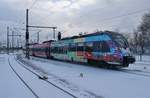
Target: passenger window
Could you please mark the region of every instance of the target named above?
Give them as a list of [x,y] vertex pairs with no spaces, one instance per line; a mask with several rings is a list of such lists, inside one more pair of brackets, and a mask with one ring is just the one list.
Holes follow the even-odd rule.
[[69,51],[73,51],[71,52],[76,51],[76,45],[74,44],[70,44],[69,47]]
[[84,51],[83,43],[78,43],[77,46],[77,51]]
[[101,42],[92,42],[94,43],[93,48],[94,53],[95,52],[99,52],[103,50],[100,49],[102,49],[102,45]]
[[110,52],[110,49],[107,43],[108,42],[104,42],[103,40],[102,45],[102,50],[101,48],[102,52]]
[[93,50],[93,43],[86,43],[85,46],[85,51],[90,52],[94,51]]
[[99,42],[94,42],[93,49],[94,52],[110,52],[109,46],[108,46],[107,42],[103,41],[97,41]]

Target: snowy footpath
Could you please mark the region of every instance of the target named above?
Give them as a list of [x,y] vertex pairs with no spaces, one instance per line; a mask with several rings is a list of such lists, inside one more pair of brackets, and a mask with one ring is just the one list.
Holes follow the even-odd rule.
[[[73,98],[71,97],[78,98],[150,98],[150,62],[141,62],[139,61],[134,64],[131,64],[128,68],[124,68],[119,70],[111,70],[82,65],[76,64],[72,64],[70,63],[44,59],[35,57],[31,57],[30,61],[26,59],[22,56],[10,55],[1,54],[0,57],[0,78],[1,76],[0,83],[0,98],[35,98],[35,95],[29,89],[17,76],[13,71],[10,66],[8,60],[9,60],[12,66],[16,71],[33,91],[36,95],[37,94],[39,98]],[[40,79],[35,75],[33,74],[34,73],[38,74],[38,75],[47,77],[46,81],[47,81],[53,84],[53,85],[50,84]],[[67,91],[74,96],[71,96],[65,92],[63,91]],[[31,70],[33,73],[32,73],[28,70]],[[58,87],[62,89],[62,90],[58,89]],[[53,86],[56,85],[57,87]]]

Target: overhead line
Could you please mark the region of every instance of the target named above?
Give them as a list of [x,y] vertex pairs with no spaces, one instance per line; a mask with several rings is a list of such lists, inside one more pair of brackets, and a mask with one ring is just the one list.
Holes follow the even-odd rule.
[[[34,0],[34,2],[32,4],[29,8],[31,10],[38,0]],[[22,22],[22,18],[18,20],[21,21],[21,22],[16,22],[22,25],[25,23],[23,22]],[[25,17],[26,16],[22,17],[25,18]]]
[[[106,18],[101,19],[100,22],[104,23],[104,22],[116,19],[128,16],[140,13],[144,11],[150,10],[150,8],[146,8],[144,9],[143,9],[132,12],[127,13],[120,15],[112,17]],[[48,19],[43,19],[46,20]]]
[[115,19],[124,17],[132,15],[143,12],[143,11],[150,10],[150,8],[146,8],[146,9],[139,10],[137,11],[131,12],[121,15],[116,16],[109,18],[105,18],[101,20],[101,22]]
[[[112,20],[124,17],[136,14],[150,9],[150,8],[145,8],[147,9],[137,10],[139,11],[130,12],[125,14],[112,17],[106,18],[101,19],[100,22],[102,22],[102,23],[106,21]],[[32,9],[34,5],[35,5],[38,0],[35,0],[32,4],[29,9]],[[43,19],[46,20],[48,19]],[[46,10],[45,9],[45,11],[46,11]]]
[[35,5],[38,0],[34,0],[34,1],[30,7],[28,8],[31,9],[32,9],[34,5]]

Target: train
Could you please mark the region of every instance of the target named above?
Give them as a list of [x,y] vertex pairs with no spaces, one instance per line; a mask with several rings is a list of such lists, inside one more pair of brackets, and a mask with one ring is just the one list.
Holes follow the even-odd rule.
[[70,37],[63,38],[60,40],[56,41],[50,40],[51,41],[46,41],[40,44],[37,43],[29,45],[30,55],[39,57],[43,57],[49,59],[55,59],[65,61],[75,62],[88,64],[91,65],[95,65],[109,67],[115,67],[113,68],[120,67],[128,67],[129,65],[130,64],[135,62],[135,58],[130,50],[129,44],[127,40],[124,36],[119,33],[110,31],[102,31],[98,32],[94,32],[96,33],[82,35]]

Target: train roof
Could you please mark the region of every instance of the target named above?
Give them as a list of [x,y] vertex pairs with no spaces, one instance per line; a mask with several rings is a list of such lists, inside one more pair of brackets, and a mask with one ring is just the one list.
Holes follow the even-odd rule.
[[119,33],[111,31],[99,31],[94,33],[83,35],[75,36],[62,38],[61,40],[73,39],[78,38],[85,37],[94,36],[102,34],[110,34],[108,35],[115,34],[119,34]]
[[50,43],[55,41],[53,40],[49,40],[47,41],[42,42],[44,43]]
[[35,45],[39,43],[37,43],[29,43],[29,45]]

